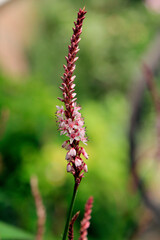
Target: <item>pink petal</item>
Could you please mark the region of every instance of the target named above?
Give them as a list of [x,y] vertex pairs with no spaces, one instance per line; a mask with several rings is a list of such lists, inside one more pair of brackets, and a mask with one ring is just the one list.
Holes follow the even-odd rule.
[[76,158],[75,161],[75,166],[77,167],[81,166],[82,162],[79,158]]
[[68,153],[69,155],[73,157],[76,156],[76,150],[73,148],[72,147]]

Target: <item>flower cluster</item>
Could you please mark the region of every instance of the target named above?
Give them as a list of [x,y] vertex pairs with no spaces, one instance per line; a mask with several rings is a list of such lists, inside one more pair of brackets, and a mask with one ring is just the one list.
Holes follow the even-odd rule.
[[64,103],[65,107],[61,106],[61,107],[57,106],[57,111],[56,113],[58,120],[59,129],[62,135],[66,135],[70,139],[63,143],[62,147],[68,151],[66,155],[66,159],[68,162],[67,167],[67,171],[72,173],[74,175],[76,183],[79,184],[82,178],[84,173],[81,171],[88,172],[87,166],[81,157],[82,154],[88,160],[88,156],[84,148],[79,146],[81,140],[85,145],[87,141],[85,134],[84,120],[81,115],[80,111],[81,107],[77,105],[75,96],[76,96],[75,90],[75,86],[74,82],[75,76],[72,75],[75,69],[75,63],[78,58],[76,55],[79,50],[78,44],[80,41],[80,35],[82,31],[82,24],[86,13],[85,9],[80,9],[78,13],[77,21],[74,23],[76,28],[73,28],[73,34],[71,38],[71,45],[68,46],[69,52],[66,58],[67,63],[64,67],[65,73],[63,74],[62,81],[63,81],[61,89],[63,94],[63,98],[57,98]]
[[[57,106],[57,114],[59,125],[59,130],[61,131],[61,135],[64,134],[70,138],[70,144],[72,144],[74,140],[78,141],[82,141],[85,145],[87,141],[87,139],[85,136],[85,128],[83,127],[84,123],[84,121],[82,117],[81,118],[81,113],[78,111],[82,108],[78,106],[76,106],[76,102],[75,101],[72,105],[72,117],[67,118],[65,113],[66,113],[62,105],[61,107]],[[64,147],[66,147],[65,145],[64,143]]]

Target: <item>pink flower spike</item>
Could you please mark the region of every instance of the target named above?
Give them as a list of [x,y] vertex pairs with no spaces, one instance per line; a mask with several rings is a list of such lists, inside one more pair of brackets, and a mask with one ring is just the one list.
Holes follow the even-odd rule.
[[81,166],[82,162],[79,158],[76,158],[75,161],[75,166],[77,167]]
[[81,222],[80,236],[79,240],[87,240],[88,238],[87,239],[88,232],[88,228],[90,225],[91,214],[93,205],[93,197],[90,197],[87,202],[85,206],[85,211],[83,220]]
[[68,240],[74,240],[74,235],[73,226],[75,222],[79,215],[80,211],[76,213],[71,220],[69,225],[68,236]]
[[76,55],[79,50],[79,43],[81,39],[80,36],[82,32],[82,26],[84,18],[86,13],[85,9],[80,9],[78,13],[77,19],[74,23],[75,27],[73,29],[73,34],[71,38],[71,42],[68,48],[69,51],[67,56],[65,58],[67,63],[64,66],[64,73],[62,77],[62,84],[60,88],[62,92],[62,98],[57,98],[64,103],[64,107],[57,106],[57,111],[56,113],[59,130],[61,135],[65,135],[69,138],[61,146],[67,150],[66,159],[68,161],[67,168],[67,172],[70,172],[74,176],[76,184],[79,185],[83,176],[85,171],[88,172],[87,166],[80,157],[81,152],[87,160],[88,155],[83,148],[81,148],[79,144],[81,140],[85,144],[86,141],[87,143],[86,130],[84,126],[84,121],[79,110],[81,110],[81,107],[77,105],[77,100],[76,96],[74,79],[75,79],[74,71],[76,66],[75,63],[78,59]]
[[70,156],[75,157],[76,155],[76,150],[73,148],[72,147],[68,153]]

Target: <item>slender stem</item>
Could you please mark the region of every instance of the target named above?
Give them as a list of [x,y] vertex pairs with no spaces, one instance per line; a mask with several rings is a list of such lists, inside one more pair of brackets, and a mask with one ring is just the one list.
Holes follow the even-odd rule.
[[70,206],[68,213],[65,227],[62,240],[66,240],[67,235],[68,231],[69,224],[73,208],[75,199],[76,198],[77,188],[78,190],[78,186],[75,182],[73,193],[73,194]]

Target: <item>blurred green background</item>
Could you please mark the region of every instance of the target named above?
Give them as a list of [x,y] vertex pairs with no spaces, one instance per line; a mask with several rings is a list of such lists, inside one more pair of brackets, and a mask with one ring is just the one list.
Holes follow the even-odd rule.
[[[89,141],[86,149],[90,157],[87,161],[89,171],[85,176],[79,188],[74,211],[81,210],[80,216],[75,225],[75,239],[78,239],[79,223],[83,216],[85,202],[91,195],[95,198],[89,235],[89,240],[119,240],[130,239],[139,223],[143,209],[139,195],[132,188],[129,166],[128,139],[128,127],[131,109],[129,94],[133,84],[132,80],[141,64],[141,60],[160,27],[160,15],[145,6],[144,1],[114,0],[44,0],[36,1],[31,6],[33,16],[31,26],[32,40],[23,48],[24,60],[27,67],[27,72],[14,72],[2,64],[4,55],[1,56],[0,89],[0,221],[13,225],[34,235],[36,231],[37,217],[33,198],[30,188],[30,178],[33,174],[38,176],[40,190],[47,213],[47,218],[45,236],[45,240],[60,239],[63,231],[68,205],[71,198],[73,185],[73,177],[66,172],[65,150],[60,147],[66,137],[60,135],[57,129],[55,116],[56,106],[61,104],[56,98],[62,95],[58,87],[61,83],[60,77],[63,73],[63,66],[72,34],[73,21],[76,19],[77,11],[85,5],[88,12],[84,22],[80,45],[79,59],[75,73],[77,77],[75,81],[78,101],[82,107],[82,113],[85,119]],[[139,141],[143,142],[147,129]],[[4,7],[0,11],[7,11],[8,5]],[[15,1],[12,5],[20,3]]]

